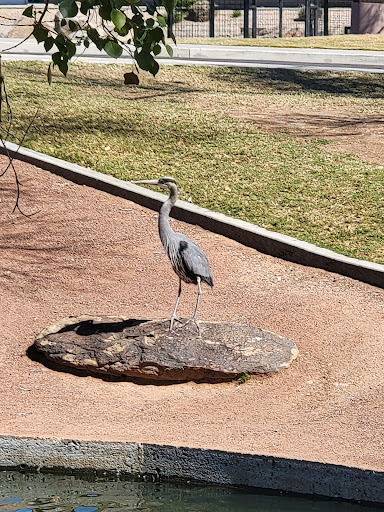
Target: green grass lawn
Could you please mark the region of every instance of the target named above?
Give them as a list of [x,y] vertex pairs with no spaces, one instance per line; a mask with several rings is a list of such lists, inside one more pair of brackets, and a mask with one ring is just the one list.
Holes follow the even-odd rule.
[[309,74],[297,71],[217,68],[163,67],[157,78],[144,77],[141,86],[123,87],[123,76],[128,67],[119,65],[72,65],[67,79],[56,74],[51,87],[46,84],[46,64],[29,62],[15,63],[5,62],[3,66],[9,99],[13,109],[14,121],[11,140],[16,142],[37,110],[37,117],[24,143],[28,147],[127,180],[172,175],[178,180],[182,199],[333,250],[351,256],[384,263],[383,225],[384,177],[383,167],[363,161],[354,155],[337,154],[326,151],[328,141],[320,138],[302,138],[283,130],[267,130],[251,121],[231,116],[232,109],[273,105],[283,109],[297,105],[310,111],[327,108],[347,107],[353,112],[379,113],[384,109],[384,77],[379,75],[318,72]]
[[178,39],[178,44],[226,45],[233,46],[253,46],[294,48],[314,48],[333,49],[356,50],[384,51],[384,38],[382,34],[352,34],[348,35],[328,36],[304,37],[266,38],[186,38]]

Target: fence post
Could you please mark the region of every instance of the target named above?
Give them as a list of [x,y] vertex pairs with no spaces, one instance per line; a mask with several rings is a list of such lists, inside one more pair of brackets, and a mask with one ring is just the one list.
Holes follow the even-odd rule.
[[256,38],[257,36],[257,4],[258,0],[254,0],[254,7],[252,15],[252,38]]
[[174,17],[174,10],[172,10],[168,12],[168,24],[167,37],[170,38],[173,31]]
[[244,38],[249,38],[249,0],[244,0]]
[[283,0],[279,0],[279,38],[282,38],[283,36]]
[[311,34],[311,0],[305,0],[305,37],[309,37]]
[[323,5],[324,11],[323,16],[324,14],[324,21],[323,19],[324,26],[323,33],[324,31],[324,36],[328,36],[329,34],[329,4],[328,0],[323,0]]
[[214,37],[215,25],[215,0],[210,0],[209,3],[209,37]]
[[316,36],[318,35],[318,28],[319,10],[319,4],[318,0],[314,0],[314,30],[313,35]]

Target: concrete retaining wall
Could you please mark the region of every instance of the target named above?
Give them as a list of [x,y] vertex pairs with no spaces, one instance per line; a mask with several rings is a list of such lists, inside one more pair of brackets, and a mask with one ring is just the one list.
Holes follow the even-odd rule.
[[11,469],[29,468],[35,470],[97,471],[141,477],[152,477],[157,480],[190,480],[208,483],[244,486],[273,490],[384,504],[384,473],[352,467],[276,457],[183,447],[135,443],[24,438],[5,436],[0,438],[0,468]]

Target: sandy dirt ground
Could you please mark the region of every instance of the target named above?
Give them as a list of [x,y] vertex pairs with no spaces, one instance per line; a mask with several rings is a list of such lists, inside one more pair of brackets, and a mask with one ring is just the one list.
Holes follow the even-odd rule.
[[229,113],[233,116],[254,122],[273,133],[280,130],[284,130],[298,138],[324,138],[332,143],[323,148],[331,152],[343,152],[357,155],[366,161],[384,165],[384,121],[382,115],[362,113],[351,114],[349,106],[335,106],[332,111],[324,109],[313,111],[308,111],[301,107],[279,109],[273,108],[256,108],[252,110],[248,107],[234,109]]
[[[210,261],[215,281],[213,293],[205,287],[199,314],[201,320],[240,322],[260,327],[290,338],[296,342],[300,355],[290,368],[274,375],[252,378],[245,383],[141,385],[130,382],[109,382],[93,377],[82,377],[50,369],[28,357],[26,351],[39,331],[62,317],[87,313],[166,319],[172,311],[178,283],[157,236],[157,214],[132,203],[83,186],[79,186],[30,165],[15,162],[22,185],[21,205],[26,213],[38,212],[30,218],[11,213],[15,195],[11,172],[1,180],[0,199],[0,312],[1,435],[150,442],[229,450],[330,462],[384,470],[384,384],[383,371],[384,349],[384,290],[335,274],[279,260],[197,227],[173,221],[173,227],[191,236],[204,249]],[[196,287],[185,286],[180,306],[180,316],[188,316],[193,311]],[[5,161],[1,156],[0,164],[3,169]]]

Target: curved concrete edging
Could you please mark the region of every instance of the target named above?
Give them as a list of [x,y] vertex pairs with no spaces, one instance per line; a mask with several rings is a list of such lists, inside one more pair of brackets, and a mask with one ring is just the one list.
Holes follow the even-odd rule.
[[375,503],[384,505],[384,473],[361,468],[268,456],[256,455],[224,451],[131,442],[113,442],[26,438],[4,436],[0,438],[0,469],[26,469],[51,471],[64,470],[71,472],[82,471],[102,471],[118,475],[125,474],[138,478],[151,475],[155,479],[174,480],[179,479],[210,483],[253,487],[263,489]]
[[[247,222],[231,218],[222,214],[180,200],[172,210],[172,216],[177,219],[188,223],[198,225],[205,229],[222,235],[256,249],[261,252],[299,264],[320,268],[356,279],[378,287],[384,288],[384,265],[348,257],[297,239],[289,236],[269,231]],[[66,161],[6,142],[6,148],[0,143],[0,153],[7,154],[17,159],[22,160],[58,175],[76,183],[86,185],[129,200],[148,208],[158,210],[164,199],[164,195],[133,184]]]

